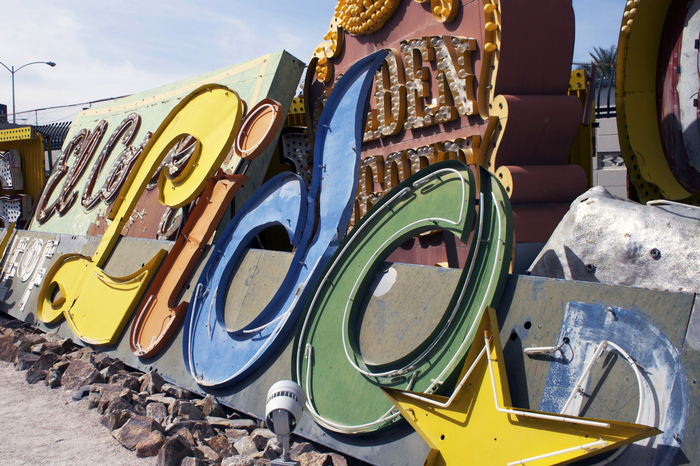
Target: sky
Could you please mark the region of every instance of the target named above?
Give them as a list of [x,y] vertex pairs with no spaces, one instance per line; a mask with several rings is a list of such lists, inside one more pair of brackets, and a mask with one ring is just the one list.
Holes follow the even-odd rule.
[[[0,10],[4,19],[0,47],[0,62],[10,68],[36,61],[57,63],[53,68],[43,64],[30,65],[14,73],[17,113],[17,123],[47,124],[68,119],[88,104],[61,109],[33,110],[56,106],[76,104],[136,93],[284,49],[305,62],[327,31],[336,3],[332,0],[278,0],[274,2],[231,0],[200,0],[199,5],[191,0],[161,0],[108,2],[101,0],[32,1],[0,0]],[[575,62],[590,61],[589,52],[596,46],[608,47],[616,44],[625,0],[573,0],[576,22]],[[0,65],[0,101],[12,112],[12,75]]]

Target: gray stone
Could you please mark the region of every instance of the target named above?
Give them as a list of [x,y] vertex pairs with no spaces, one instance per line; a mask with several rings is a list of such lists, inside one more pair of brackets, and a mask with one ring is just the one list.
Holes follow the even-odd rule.
[[345,457],[339,454],[335,453],[330,453],[328,454],[331,458],[334,466],[347,466],[347,461]]
[[83,386],[102,382],[102,378],[100,374],[93,365],[82,360],[78,359],[73,359],[65,371],[62,377],[62,386],[67,390],[75,390]]
[[35,366],[37,365],[33,365],[27,372],[25,376],[26,382],[30,384],[35,384],[41,381],[46,380],[48,374],[48,370],[42,369]]
[[39,356],[31,353],[19,352],[16,357],[14,362],[14,366],[16,370],[27,370],[34,365],[39,358]]
[[46,351],[47,349],[47,344],[45,343],[40,343],[30,347],[30,352],[34,354],[40,355]]
[[230,456],[233,454],[232,446],[230,441],[227,435],[219,434],[209,439],[205,440],[205,443],[220,455],[222,458]]
[[176,401],[176,399],[167,395],[162,393],[157,393],[159,394],[154,394],[149,396],[146,398],[146,402],[160,402],[168,406],[169,406]]
[[244,429],[251,432],[257,428],[257,425],[255,421],[248,419],[229,419],[227,424],[228,424],[226,428],[237,429]]
[[184,443],[182,439],[178,436],[175,436],[166,441],[160,450],[157,456],[156,463],[157,466],[177,466],[183,457],[189,456],[192,452],[192,449]]
[[179,417],[184,420],[205,420],[205,416],[200,409],[190,402],[178,401],[173,404],[172,414]]
[[269,440],[277,436],[268,429],[255,429],[250,435],[251,440],[253,441],[259,451],[264,450]]
[[100,422],[103,426],[107,427],[111,431],[121,428],[126,422],[134,416],[134,413],[128,410],[123,410],[119,411],[112,411],[102,416]]
[[31,333],[20,336],[19,340],[18,345],[20,352],[30,352],[32,347],[39,344],[46,342],[45,338],[41,335]]
[[226,437],[228,438],[230,442],[234,443],[241,438],[249,435],[248,431],[244,429],[226,429],[225,432]]
[[147,392],[152,395],[161,392],[163,386],[166,382],[162,377],[157,371],[151,371],[142,376],[140,382],[140,391]]
[[137,416],[130,418],[121,428],[112,432],[112,435],[126,448],[133,451],[139,443],[145,440],[152,431],[160,431],[161,427],[156,421],[147,417]]
[[234,443],[234,448],[240,455],[245,456],[250,456],[259,452],[254,442],[248,437],[243,437]]
[[195,448],[202,456],[205,460],[211,463],[220,463],[221,459],[222,459],[220,455],[214,450],[210,447],[206,445],[202,445]]
[[135,449],[137,457],[152,457],[157,455],[161,448],[165,444],[166,440],[163,434],[159,431],[152,431],[145,439],[138,444]]
[[51,388],[58,388],[61,384],[62,373],[58,369],[51,368],[48,372],[45,380],[47,385]]
[[208,464],[207,462],[201,459],[194,457],[189,456],[184,458],[180,461],[180,466],[207,466]]
[[155,419],[159,422],[162,422],[167,416],[167,408],[165,404],[158,402],[153,402],[146,405],[146,415]]
[[136,392],[140,391],[140,384],[137,378],[128,374],[124,373],[120,371],[116,374],[112,375],[109,380],[111,384],[115,384],[120,385]]
[[175,433],[177,433],[180,429],[184,428],[190,431],[194,435],[195,432],[201,432],[204,437],[207,438],[213,437],[215,435],[210,425],[201,421],[185,420],[172,423],[166,427],[165,433],[167,436],[171,436]]
[[222,460],[221,466],[255,466],[259,465],[264,464],[260,459],[258,459],[247,457],[233,456]]
[[299,443],[293,443],[290,449],[290,455],[292,459],[296,459],[299,456],[305,453],[310,452],[315,452],[317,451],[313,445],[307,442],[301,442]]
[[9,335],[0,336],[0,360],[8,362],[14,362],[19,352],[19,348],[14,345],[14,340],[13,336]]
[[90,392],[92,386],[90,385],[85,385],[72,392],[71,395],[73,401],[80,401],[85,395],[85,394]]
[[327,454],[323,454],[311,451],[303,454],[295,459],[300,462],[300,466],[333,466],[333,458]]
[[187,429],[186,428],[182,428],[173,435],[180,436],[183,440],[190,448],[194,448],[195,446],[195,441],[193,437],[191,432]]
[[174,398],[179,399],[190,399],[190,393],[186,389],[170,384],[164,384],[162,387],[162,391],[168,395]]
[[94,351],[91,347],[82,347],[77,350],[66,354],[66,358],[73,360],[77,360],[85,358],[87,354],[90,356],[90,360],[85,362],[91,362]]
[[223,407],[213,395],[207,394],[205,398],[197,402],[196,405],[204,414],[206,416],[219,417],[223,418],[227,416],[226,415]]

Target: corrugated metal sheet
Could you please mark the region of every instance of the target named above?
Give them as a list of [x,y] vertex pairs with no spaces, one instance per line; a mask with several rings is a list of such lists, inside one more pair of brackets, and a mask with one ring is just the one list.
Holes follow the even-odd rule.
[[61,122],[47,125],[36,126],[36,131],[44,135],[47,139],[50,146],[50,150],[55,151],[53,150],[59,151],[62,147],[72,122]]

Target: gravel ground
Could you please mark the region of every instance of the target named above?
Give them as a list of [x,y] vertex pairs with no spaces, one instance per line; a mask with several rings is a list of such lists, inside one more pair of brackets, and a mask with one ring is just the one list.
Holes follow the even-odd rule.
[[7,466],[32,465],[56,466],[89,465],[134,466],[151,466],[156,464],[155,458],[137,458],[135,454],[121,446],[99,422],[100,415],[94,410],[87,410],[87,397],[78,402],[72,401],[71,394],[61,388],[49,389],[42,381],[32,386],[25,381],[25,371],[15,371],[13,364],[0,361],[0,384],[3,396],[0,402],[0,465]]

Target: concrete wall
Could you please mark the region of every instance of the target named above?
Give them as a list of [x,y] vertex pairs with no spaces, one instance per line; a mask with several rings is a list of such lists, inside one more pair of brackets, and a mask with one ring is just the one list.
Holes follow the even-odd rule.
[[604,187],[612,194],[621,198],[628,198],[627,185],[627,171],[623,160],[621,154],[617,130],[617,125],[616,118],[604,118],[597,120],[599,126],[596,130],[596,150],[593,162],[592,182],[594,186],[600,186]]

